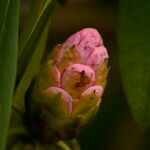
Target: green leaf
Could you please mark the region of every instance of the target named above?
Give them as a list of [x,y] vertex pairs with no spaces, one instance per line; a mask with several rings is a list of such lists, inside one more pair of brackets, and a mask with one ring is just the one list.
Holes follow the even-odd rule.
[[150,125],[150,90],[150,76],[150,22],[150,17],[149,12],[150,8],[149,1],[137,0],[126,0],[122,1],[120,0],[119,11],[119,17],[118,36],[119,52],[119,56],[120,66],[123,84],[127,99],[129,103],[134,118],[142,128],[144,128]]
[[11,106],[12,99],[14,87],[16,75],[17,54],[18,34],[19,11],[19,0],[11,0],[13,1],[7,0],[2,0],[4,1],[0,1],[0,150],[1,150],[5,149],[5,145],[8,129],[9,120],[10,116]]
[[[42,57],[44,53],[45,47],[47,41],[47,37],[49,32],[49,28],[51,17],[51,13],[48,13],[49,17],[47,17],[47,20],[44,20],[45,24],[45,26],[41,29],[34,29],[37,30],[40,34],[36,42],[34,38],[32,39],[31,37],[32,43],[33,41],[35,45],[29,49],[28,48],[30,54],[33,53],[31,58],[25,71],[16,89],[14,96],[13,106],[22,112],[26,111],[25,110],[24,101],[25,94],[30,85],[31,82],[36,73],[39,71],[40,65],[42,58]],[[28,26],[29,23],[29,27],[32,24],[35,24],[33,22],[34,18],[36,20],[34,15],[32,15],[32,13],[36,13],[32,11],[32,8],[30,13],[33,18],[33,19],[29,18],[28,22],[26,25]],[[37,14],[40,9],[43,13],[43,11],[44,8],[41,10],[41,7],[37,7],[37,6],[41,6],[35,0],[33,3],[34,6],[35,4],[34,8],[37,8],[36,12]],[[28,38],[27,33],[22,33],[26,36],[21,37],[24,39]],[[30,29],[26,30],[28,33],[28,34],[30,33],[29,30],[32,30],[32,26]],[[41,0],[41,5],[43,4],[43,1]],[[36,15],[37,18],[40,18],[38,17],[40,16]],[[41,12],[38,14],[41,15]],[[25,29],[28,28],[28,27],[25,27]],[[30,24],[30,22],[31,20],[31,24]],[[51,5],[50,3],[49,5]],[[43,21],[42,19],[41,21]],[[42,22],[41,24],[43,24]]]
[[42,33],[43,33],[44,30],[47,23],[50,18],[54,4],[54,0],[38,0],[40,1],[33,0],[32,3],[30,10],[29,15],[27,18],[27,23],[26,21],[25,27],[22,33],[19,44],[19,53],[18,57],[17,78],[17,84],[19,83],[26,70],[30,60],[31,60],[32,57],[36,48]]

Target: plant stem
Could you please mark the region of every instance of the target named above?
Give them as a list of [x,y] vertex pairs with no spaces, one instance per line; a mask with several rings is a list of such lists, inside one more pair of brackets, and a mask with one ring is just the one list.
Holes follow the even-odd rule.
[[81,150],[80,145],[77,139],[75,138],[70,141],[72,149],[75,150],[80,150],[80,148]]
[[66,143],[62,141],[58,141],[57,144],[57,145],[63,149],[64,150],[71,150],[71,149]]

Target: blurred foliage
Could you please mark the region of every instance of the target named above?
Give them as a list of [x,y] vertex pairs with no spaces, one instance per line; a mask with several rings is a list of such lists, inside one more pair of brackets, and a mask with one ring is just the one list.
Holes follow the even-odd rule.
[[149,126],[150,124],[150,99],[149,101],[150,95],[150,41],[149,43],[150,35],[150,17],[149,12],[150,8],[150,4],[148,1],[138,0],[127,0],[125,1],[120,1],[119,9],[118,16],[119,14],[118,23],[118,38],[120,67],[121,71],[121,75],[125,92],[132,112],[134,117],[137,122],[141,127],[141,128],[145,128]]
[[[44,1],[38,0],[40,1],[33,0],[31,4],[30,12],[29,12],[25,26],[21,34],[19,42],[18,58],[17,73],[17,83],[16,83],[17,85],[24,74],[27,67],[33,55],[42,33],[45,28],[45,27],[51,16],[52,11],[54,6],[54,0],[42,0]],[[23,66],[25,67],[22,67]]]
[[17,53],[18,35],[19,14],[19,1],[17,0],[10,1],[8,0],[3,0],[5,1],[0,1],[0,89],[0,138],[0,150],[4,150],[7,134],[11,108],[12,99],[16,74]]
[[25,110],[24,105],[24,97],[26,92],[29,87],[32,80],[35,74],[38,72],[45,48],[45,44],[46,45],[49,28],[52,10],[54,6],[54,1],[52,0],[38,0],[40,1],[33,0],[28,14],[27,19],[21,33],[19,42],[18,59],[17,77],[16,86],[16,90],[14,96],[13,106],[17,108],[22,112],[26,111]]

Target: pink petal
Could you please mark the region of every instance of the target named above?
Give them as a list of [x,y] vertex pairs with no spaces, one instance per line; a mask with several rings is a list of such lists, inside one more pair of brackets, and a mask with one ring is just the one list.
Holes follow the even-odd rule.
[[89,56],[91,55],[95,48],[95,47],[99,47],[99,46],[103,45],[103,42],[101,37],[99,33],[96,29],[92,28],[86,28],[82,30],[81,30],[69,37],[63,45],[61,50],[61,54],[62,53],[60,57],[63,57],[63,54],[65,50],[66,49],[71,46],[74,45],[75,45],[76,48],[79,52],[83,61]]
[[66,69],[63,74],[63,76],[65,76],[71,74],[72,72],[76,72],[81,73],[83,71],[85,71],[85,75],[90,78],[91,78],[91,79],[94,83],[95,79],[95,74],[93,70],[93,68],[92,70],[89,66],[81,64],[73,64],[73,65],[67,68]]
[[73,98],[79,97],[82,92],[87,88],[92,85],[95,81],[95,72],[88,66],[80,64],[75,64],[67,68],[66,69],[63,74],[62,77],[62,88],[66,90]]
[[103,87],[101,86],[93,86],[89,88],[83,92],[81,96],[82,96],[95,92],[97,93],[99,97],[101,97],[103,93]]
[[98,107],[101,101],[101,97],[103,93],[103,91],[104,91],[102,86],[93,86],[89,88],[82,93],[81,98],[81,100],[83,96],[84,98],[84,96],[92,94],[94,92],[99,96],[99,100],[97,104]]
[[70,113],[72,110],[72,105],[73,99],[72,98],[67,92],[60,88],[56,87],[50,87],[43,91],[45,94],[50,92],[57,93],[55,94],[60,93],[62,97],[62,98],[67,104],[67,106]]
[[99,46],[101,47],[96,47],[92,54],[91,54],[89,58],[86,59],[84,63],[83,61],[83,63],[91,67],[92,68],[93,68],[99,65],[104,59],[109,58],[107,51],[107,49],[103,46]]

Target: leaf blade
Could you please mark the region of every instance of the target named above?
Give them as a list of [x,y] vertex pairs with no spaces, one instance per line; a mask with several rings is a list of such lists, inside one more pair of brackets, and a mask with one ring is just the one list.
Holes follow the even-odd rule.
[[[31,28],[30,29],[30,33],[29,31],[27,37],[20,47],[18,61],[18,69],[17,76],[18,74],[17,82],[18,84],[24,74],[30,60],[33,55],[35,49],[38,43],[39,38],[43,31],[45,26],[46,23],[47,25],[47,20],[49,20],[50,15],[54,6],[54,1],[52,0],[45,0],[45,3],[42,10],[40,7],[41,10],[38,17],[37,18],[35,22]],[[38,3],[42,3],[43,6],[43,1],[38,1]],[[32,3],[36,4],[37,2],[35,1]]]
[[135,0],[131,1],[127,0],[128,1],[120,1],[120,13],[119,17],[118,36],[119,52],[119,56],[120,66],[123,83],[124,88],[126,93],[127,99],[129,103],[133,116],[136,122],[143,128],[145,128],[150,125],[150,103],[149,99],[150,95],[148,89],[150,89],[150,73],[149,64],[150,66],[149,49],[150,45],[149,43],[150,27],[149,29],[150,19],[149,15],[150,5],[145,1],[139,0]]
[[10,117],[11,105],[14,87],[16,75],[17,54],[18,36],[18,32],[19,12],[19,1],[17,0],[12,1],[8,0],[4,0],[6,1],[1,2],[0,9],[0,72],[1,70],[0,77],[0,85],[1,89],[0,96],[0,132],[1,130],[0,139],[0,149],[2,150],[5,148],[5,144],[8,130],[9,119]]
[[[26,111],[25,110],[24,101],[25,94],[30,85],[31,82],[33,78],[38,71],[40,67],[40,62],[41,64],[42,57],[44,53],[47,39],[49,29],[51,18],[51,13],[47,15],[49,16],[46,21],[44,19],[45,24],[45,27],[40,32],[41,34],[35,44],[34,49],[31,49],[33,54],[32,54],[31,58],[28,63],[28,66],[26,66],[26,70],[25,70],[23,75],[19,82],[15,92],[14,97],[13,106],[22,112]],[[31,16],[28,21],[25,28],[25,32],[27,31],[27,33],[24,33],[22,39],[25,40],[27,39],[29,34],[30,34],[30,29],[31,31],[33,27],[35,22],[36,18],[31,19],[33,18],[31,17],[35,17],[32,13],[34,13],[34,10],[33,12],[31,7],[31,12],[30,11]],[[38,18],[39,18],[38,13],[40,16],[40,14],[42,10],[43,9],[39,6],[46,4],[45,3],[50,0],[46,0],[46,1],[41,0],[37,2],[35,1],[33,1],[34,8],[37,8],[36,13],[37,13],[36,16]],[[26,30],[26,28],[27,28],[29,29]]]
[[49,27],[50,21],[49,21],[47,25],[42,34],[36,49],[32,57],[31,61],[30,61],[25,73],[20,81],[20,82],[15,92],[14,97],[13,106],[22,112],[26,111],[25,110],[24,102],[25,94],[30,85],[35,74],[39,71],[40,65],[42,58],[42,57],[44,53],[46,42],[46,41],[48,34]]

